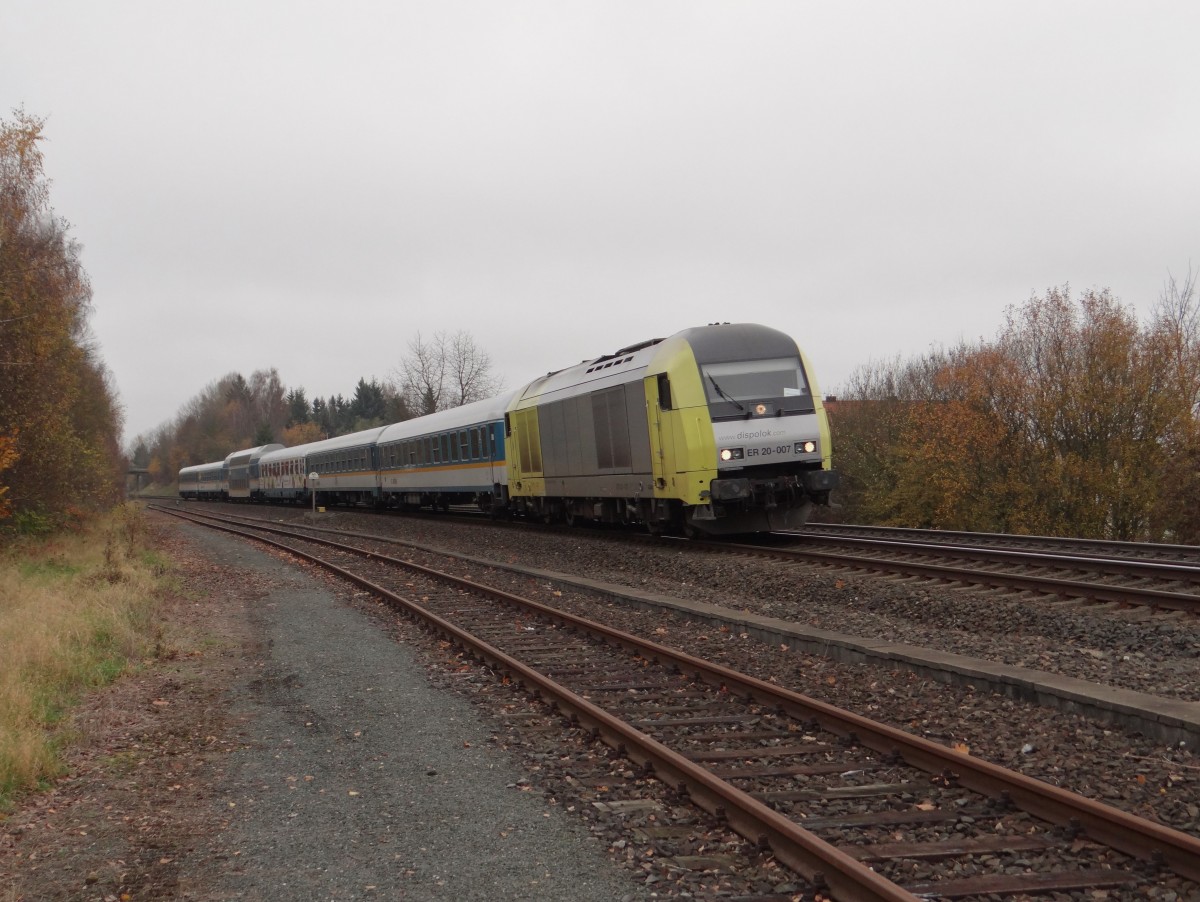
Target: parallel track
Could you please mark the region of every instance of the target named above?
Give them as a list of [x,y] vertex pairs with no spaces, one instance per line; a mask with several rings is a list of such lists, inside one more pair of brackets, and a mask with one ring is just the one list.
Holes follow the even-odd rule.
[[925,544],[942,544],[1066,554],[1076,558],[1099,557],[1126,560],[1160,561],[1200,565],[1200,546],[1010,534],[837,524],[811,523],[804,527],[784,535],[794,535],[822,539],[852,537],[878,539]]
[[1146,606],[1154,609],[1200,613],[1200,564],[1160,561],[1116,559],[1085,555],[1059,554],[999,548],[846,536],[828,537],[805,534],[776,534],[776,539],[794,542],[783,548],[776,544],[694,541],[695,547],[874,572],[903,575],[965,585],[986,586],[1125,606]]
[[[755,556],[863,572],[905,576],[958,585],[987,587],[1120,606],[1200,614],[1200,548],[1189,546],[1142,546],[1137,543],[1097,543],[1080,540],[1036,540],[1058,544],[1059,552],[1019,547],[1024,537],[983,534],[935,533],[927,540],[925,531],[815,526],[796,532],[777,533],[751,541],[693,539],[689,541],[618,530],[603,531],[605,539],[650,544],[675,543],[697,550]],[[520,528],[561,533],[564,527],[522,522]],[[518,524],[488,521],[476,513],[470,519],[500,528],[516,528]],[[972,537],[971,544],[953,544],[950,538]],[[455,513],[417,514],[441,520]],[[1177,549],[1175,558],[1166,557],[1170,549]],[[1188,560],[1187,551],[1195,552],[1195,560]],[[356,513],[370,513],[366,508],[352,510]],[[1100,545],[1112,554],[1100,553]]]
[[[516,596],[390,557],[377,550],[314,538],[296,530],[256,525],[253,532],[205,514],[206,524],[266,542],[338,572],[515,679],[595,735],[749,839],[769,847],[776,857],[813,883],[827,886],[840,899],[909,900],[928,893],[944,897],[1147,886],[1155,882],[1160,864],[1191,880],[1200,880],[1200,840],[754,678]],[[989,872],[980,862],[1004,861],[1007,854],[1038,862],[1035,872]],[[874,813],[865,817],[838,811],[846,799],[873,799]],[[411,572],[453,588],[414,590]],[[300,546],[313,544],[329,549],[321,553],[354,565],[322,560]],[[965,863],[954,880],[943,878],[949,860]],[[266,538],[263,532],[289,537],[291,545]],[[408,589],[394,592],[381,581]]]

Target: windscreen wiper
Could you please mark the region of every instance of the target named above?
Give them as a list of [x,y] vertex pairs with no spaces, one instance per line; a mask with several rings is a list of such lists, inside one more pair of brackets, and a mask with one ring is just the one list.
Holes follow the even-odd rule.
[[719,385],[711,374],[706,374],[707,377],[720,396],[726,400],[732,403],[741,411],[745,412],[746,408],[739,402],[724,391]]

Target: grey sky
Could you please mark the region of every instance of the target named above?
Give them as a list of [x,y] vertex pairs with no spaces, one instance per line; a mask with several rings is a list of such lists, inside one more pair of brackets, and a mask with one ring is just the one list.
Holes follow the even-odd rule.
[[1145,315],[1168,277],[1200,263],[1200,3],[1176,3],[480,2],[84,2],[9,0],[0,11],[0,117],[18,106],[47,119],[46,163],[56,211],[71,222],[95,288],[95,329],[127,410],[128,438],[168,420],[205,385],[228,372],[277,367],[284,382],[318,395],[350,392],[359,376],[388,378],[414,333],[469,329],[509,386],[636,341],[716,320],[760,322],[794,334],[812,359],[822,391],[835,392],[858,365],[997,333],[1007,307],[1051,286],[1106,287]]

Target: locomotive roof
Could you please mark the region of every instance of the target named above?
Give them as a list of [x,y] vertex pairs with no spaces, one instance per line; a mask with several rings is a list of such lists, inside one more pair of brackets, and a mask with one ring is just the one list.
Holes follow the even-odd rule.
[[698,362],[703,364],[745,360],[754,360],[796,356],[798,352],[797,342],[787,334],[772,328],[756,324],[716,324],[711,326],[699,327],[683,330],[674,337],[687,341],[692,348]]
[[748,360],[795,356],[799,352],[796,342],[785,333],[759,324],[731,324],[725,323],[689,328],[676,333],[665,339],[652,339],[547,375],[528,384],[519,391],[519,401],[531,403],[558,392],[566,396],[581,390],[593,391],[641,378],[646,369],[660,352],[684,343],[690,346],[698,363],[706,364],[738,360]]

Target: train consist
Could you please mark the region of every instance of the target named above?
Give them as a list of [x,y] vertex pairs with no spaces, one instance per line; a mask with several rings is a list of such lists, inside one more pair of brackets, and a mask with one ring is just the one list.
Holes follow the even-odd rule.
[[438,508],[468,503],[499,516],[520,516],[552,521],[641,524],[653,532],[736,534],[802,526],[814,504],[826,504],[839,479],[832,467],[827,417],[805,359],[794,340],[779,331],[753,324],[718,324],[684,330],[667,338],[647,341],[542,377],[502,396],[390,425],[290,448],[275,444],[233,452],[223,461],[186,467],[179,472],[179,494],[185,498]]

